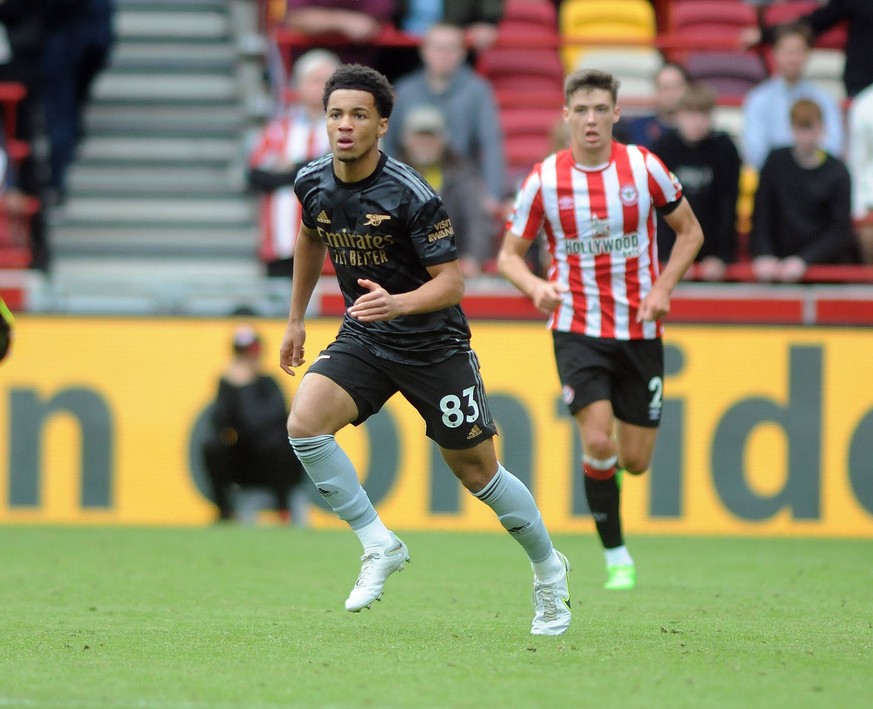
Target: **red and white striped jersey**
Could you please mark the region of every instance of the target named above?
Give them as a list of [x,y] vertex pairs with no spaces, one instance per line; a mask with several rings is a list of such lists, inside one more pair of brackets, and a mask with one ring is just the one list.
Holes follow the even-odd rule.
[[[249,159],[250,167],[266,170],[277,169],[296,163],[304,163],[330,152],[325,120],[312,121],[302,109],[292,108],[284,117],[272,120],[264,129]],[[292,257],[301,221],[301,208],[292,186],[288,185],[263,196],[260,211],[261,233],[260,258],[266,262]]]
[[524,182],[517,196],[514,210],[507,223],[507,230],[516,236],[533,241],[543,228],[552,260],[548,277],[567,286],[568,290],[561,305],[550,316],[548,327],[554,330],[620,340],[651,339],[662,336],[661,322],[636,323],[637,310],[659,274],[655,209],[678,201],[682,196],[682,189],[677,179],[654,154],[642,147],[614,142],[609,161],[600,167],[588,168],[577,164],[569,149],[551,155],[533,169]]

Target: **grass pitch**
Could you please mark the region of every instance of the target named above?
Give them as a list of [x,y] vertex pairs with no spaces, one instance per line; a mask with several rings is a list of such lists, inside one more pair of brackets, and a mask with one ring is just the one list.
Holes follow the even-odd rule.
[[358,572],[360,548],[351,532],[227,527],[196,529],[0,527],[0,708],[265,709],[294,708],[455,709],[599,707],[866,707],[873,693],[873,542],[853,540],[631,537],[628,542],[638,564],[639,588],[630,592],[604,592],[602,555],[593,536],[562,536],[555,540],[572,562],[573,625],[564,637],[539,639],[529,635],[531,574],[522,550],[504,534],[405,533],[413,563],[389,580],[383,601],[357,615],[343,611],[343,602]]

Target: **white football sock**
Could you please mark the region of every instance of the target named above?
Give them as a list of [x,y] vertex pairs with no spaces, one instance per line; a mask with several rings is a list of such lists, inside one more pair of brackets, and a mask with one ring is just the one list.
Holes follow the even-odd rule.
[[619,565],[633,565],[634,563],[632,558],[626,546],[622,545],[611,549],[605,549],[606,562],[608,566]]

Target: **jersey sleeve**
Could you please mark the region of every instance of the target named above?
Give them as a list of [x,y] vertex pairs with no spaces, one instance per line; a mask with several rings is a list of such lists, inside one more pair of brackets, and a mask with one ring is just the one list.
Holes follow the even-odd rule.
[[542,182],[539,169],[535,168],[524,181],[516,197],[513,209],[506,223],[506,231],[518,237],[530,240],[536,239],[544,220],[544,210],[542,194]]
[[414,247],[423,265],[432,266],[457,260],[458,256],[453,226],[441,198],[434,194],[431,198],[420,205],[410,216],[409,224],[410,234]]
[[681,201],[683,194],[682,186],[678,179],[664,164],[659,157],[647,150],[641,148],[644,152],[646,166],[648,174],[648,183],[654,206],[663,211],[670,212]]
[[299,172],[294,182],[293,188],[301,207],[301,219],[302,223],[307,229],[315,229],[315,215],[312,210],[312,206],[315,202],[315,198],[317,194],[317,180],[313,179],[309,171],[304,172],[305,168]]

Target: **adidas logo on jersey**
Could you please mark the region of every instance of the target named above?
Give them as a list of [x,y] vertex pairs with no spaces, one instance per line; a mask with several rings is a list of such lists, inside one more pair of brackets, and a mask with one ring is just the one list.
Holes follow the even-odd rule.
[[469,432],[466,438],[470,440],[478,436],[482,435],[483,431],[475,423]]
[[330,224],[331,220],[330,219],[324,210],[322,210],[317,217],[316,221],[320,223]]

